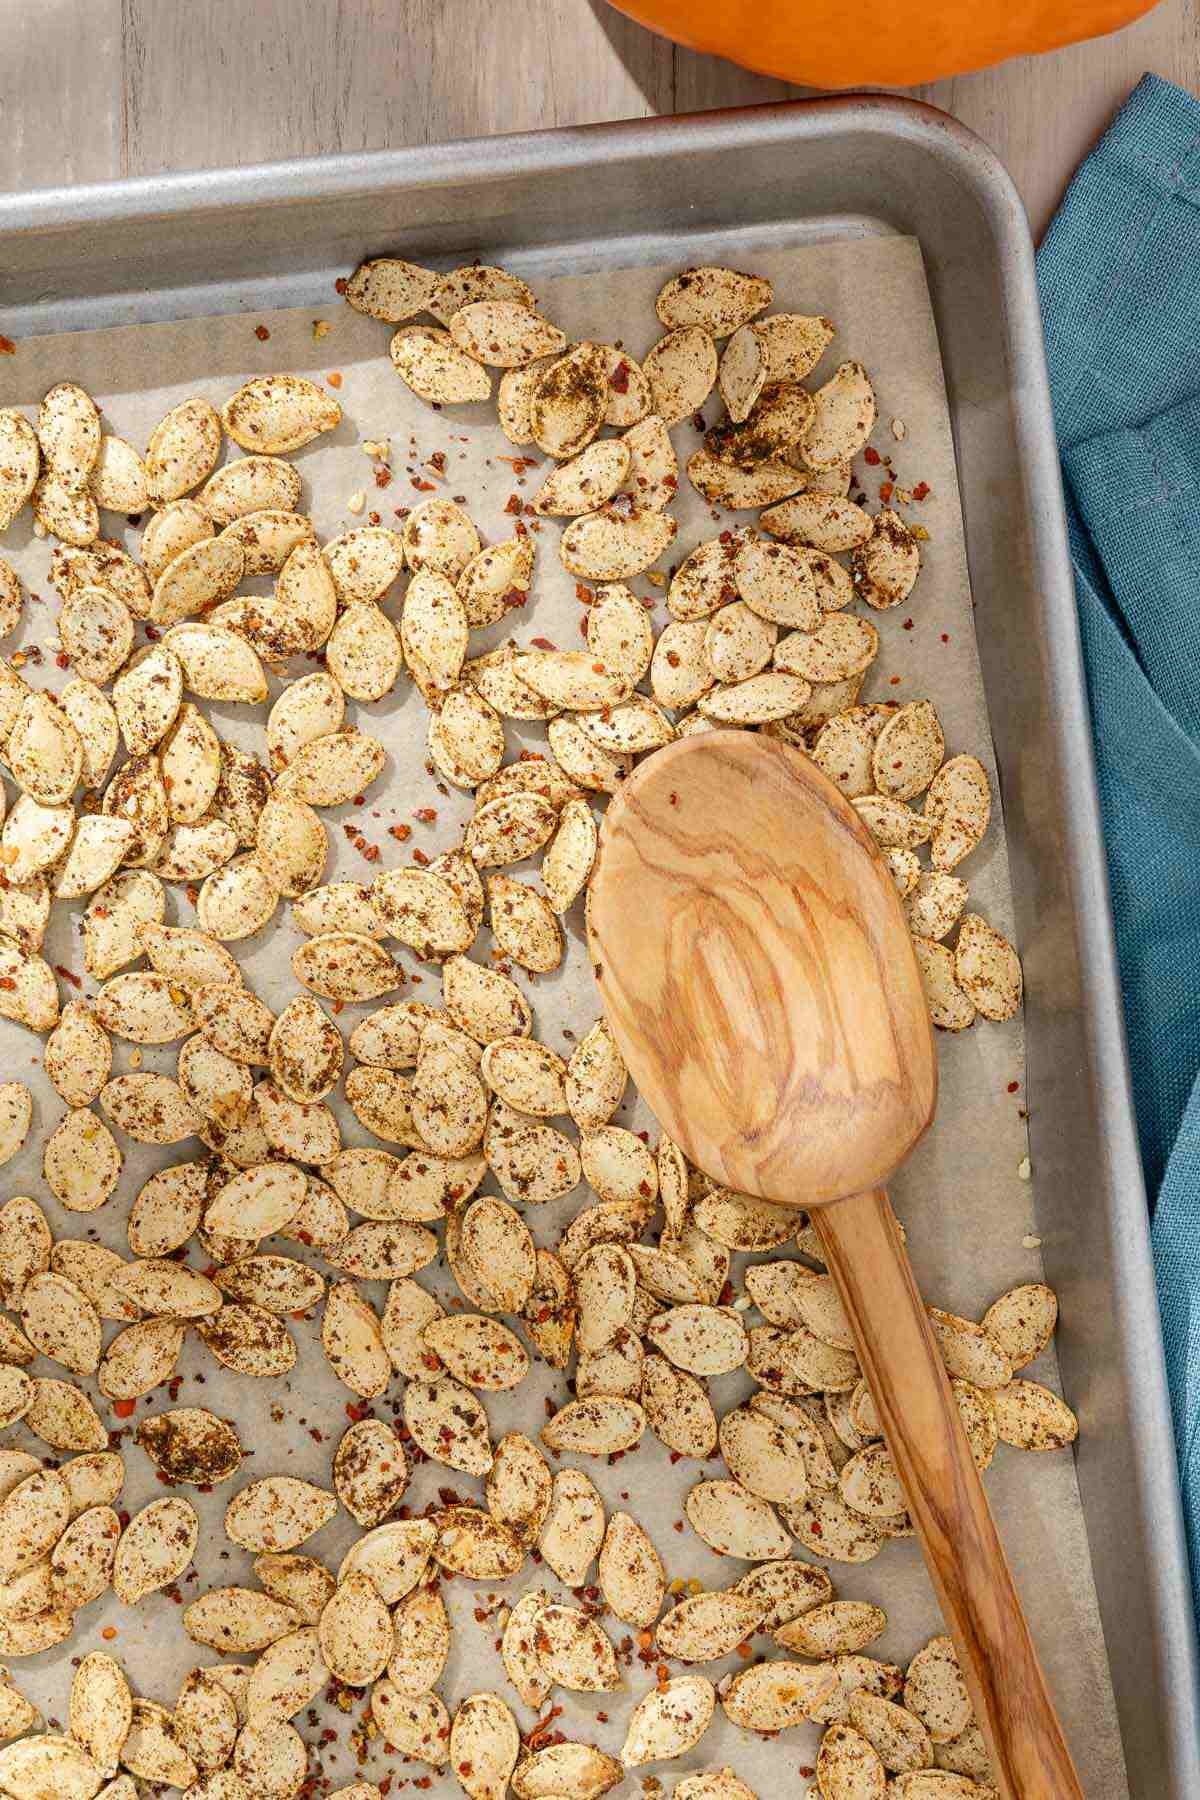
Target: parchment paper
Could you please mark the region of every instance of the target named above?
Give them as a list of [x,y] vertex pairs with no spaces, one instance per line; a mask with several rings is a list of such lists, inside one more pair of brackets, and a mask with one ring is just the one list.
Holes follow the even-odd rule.
[[[179,399],[199,391],[218,405],[250,374],[286,369],[341,378],[342,427],[296,455],[322,540],[367,520],[346,505],[356,493],[390,525],[396,512],[428,497],[413,478],[466,501],[486,543],[511,534],[510,495],[532,496],[541,475],[518,477],[490,406],[430,411],[396,377],[387,358],[389,328],[355,314],[332,294],[319,309],[203,319],[25,341],[0,362],[0,403],[33,410],[48,384],[75,378],[102,403],[106,426],[144,448],[155,422]],[[876,383],[881,417],[872,441],[892,457],[900,486],[928,483],[929,497],[905,510],[930,533],[911,601],[875,618],[884,645],[863,697],[934,700],[952,752],[973,751],[994,772],[986,704],[977,659],[947,403],[919,246],[906,238],[868,238],[754,255],[753,268],[775,280],[775,308],[830,315],[839,332],[816,377],[850,356],[866,363]],[[894,1189],[926,1297],[974,1318],[1007,1287],[1042,1275],[1025,1131],[1022,1027],[1018,1021],[940,1038],[941,1098],[937,1124]],[[986,1484],[1090,1800],[1114,1800],[1128,1792],[1071,1455],[1024,1455],[1001,1445]],[[238,1421],[248,1456],[238,1476],[209,1496],[184,1488],[202,1515],[199,1549],[182,1596],[251,1578],[249,1558],[226,1541],[220,1520],[230,1496],[252,1477],[288,1472],[325,1484],[352,1397],[327,1371],[314,1320],[293,1325],[301,1356],[290,1380],[259,1385],[224,1373],[191,1334],[184,1347],[178,1404],[203,1404]],[[458,841],[469,797],[439,788],[424,769],[426,708],[406,678],[379,707],[348,705],[347,719],[384,738],[393,759],[363,805],[330,812],[331,878],[373,874],[341,829],[350,823],[382,848],[382,868],[409,859],[385,829],[403,820],[429,855]],[[170,1705],[187,1670],[215,1659],[183,1635],[177,1600],[159,1592],[130,1612],[108,1597],[87,1608],[67,1645],[16,1667],[17,1679],[51,1717],[65,1718],[71,1659],[101,1646],[122,1658],[137,1692]],[[160,1152],[122,1139],[126,1162],[118,1192],[93,1216],[66,1214],[41,1180],[40,1146],[64,1109],[42,1072],[39,1040],[0,1023],[0,1061],[34,1091],[34,1125],[24,1151],[0,1174],[0,1195],[31,1194],[44,1206],[57,1238],[93,1235],[125,1255],[128,1204],[154,1169],[200,1152],[194,1141]],[[613,1510],[623,1506],[644,1522],[672,1576],[725,1586],[749,1566],[715,1556],[682,1522],[682,1498],[696,1479],[724,1469],[676,1463],[649,1432],[639,1450],[614,1465],[579,1458]],[[540,283],[542,308],[572,336],[617,340],[641,355],[658,334],[653,298],[673,264]],[[558,1585],[531,1561],[505,1588],[445,1583],[456,1632],[440,1690],[450,1708],[479,1688],[503,1692],[525,1731],[535,1722],[503,1679],[496,1608],[536,1584]],[[830,1566],[838,1595],[881,1603],[890,1625],[870,1653],[903,1662],[941,1625],[916,1544],[899,1540],[864,1567]],[[719,1709],[706,1737],[680,1764],[635,1771],[671,1782],[686,1772],[728,1763],[762,1796],[802,1788],[815,1760],[816,1728],[764,1741],[733,1728]],[[578,646],[580,607],[557,555],[558,521],[541,527],[532,601],[506,625],[472,635],[472,655],[507,636]],[[7,650],[41,646],[46,660],[22,672],[35,683],[57,688],[68,678],[53,665],[58,600],[46,581],[50,547],[31,536],[28,509],[2,545],[33,596]],[[569,1054],[564,1027],[580,1036],[598,1012],[575,908],[566,964],[555,976],[520,980],[533,1002],[537,1035]],[[654,1679],[634,1658],[624,1693],[591,1697],[554,1693],[560,1730],[617,1752],[631,1705]],[[284,904],[264,932],[235,948],[248,982],[276,1010],[294,991],[289,955],[301,936]],[[985,844],[962,868],[975,910],[1012,934],[1009,871],[998,805]],[[516,1427],[536,1436],[546,1408],[567,1399],[564,1380],[539,1365],[515,1394],[485,1397],[495,1436]],[[81,903],[55,906],[45,952],[51,962],[82,974]],[[328,1709],[320,1721],[337,1735],[312,1761],[333,1788],[354,1778],[349,1717]],[[666,565],[724,525],[683,479],[676,509],[681,532]],[[417,1512],[445,1489],[479,1499],[482,1485],[436,1464],[418,1467],[405,1501]],[[261,751],[265,709],[208,708],[223,735]],[[127,1439],[125,1506],[131,1511],[164,1492],[143,1454]],[[536,1240],[551,1246],[587,1195],[585,1190],[527,1215]],[[334,1567],[358,1532],[344,1512],[305,1548]],[[362,441],[391,439],[393,482],[377,490]],[[429,1771],[417,1764],[392,1767],[377,1748],[361,1774],[394,1774],[393,1794]],[[437,971],[401,952],[419,998],[440,999]],[[711,1384],[718,1414],[745,1397],[750,1381],[731,1375]],[[347,1145],[371,1141],[337,1095],[333,1097]],[[195,922],[182,887],[168,888],[168,922]],[[441,1263],[418,1277],[445,1299],[458,1293]],[[177,1046],[143,1052],[143,1066],[173,1073]],[[690,420],[673,431],[681,466],[699,440]],[[874,507],[884,470],[858,461],[857,472]],[[130,1424],[170,1403],[162,1389],[140,1402]],[[665,591],[638,579],[662,627]],[[640,1129],[650,1118],[627,1100],[617,1121]],[[1053,1351],[1028,1373],[1057,1387]],[[102,531],[135,542],[123,519],[103,514]],[[507,726],[511,753],[543,732]],[[375,1414],[400,1416],[399,1381]],[[436,450],[447,457],[444,483],[423,460]],[[339,1020],[346,1036],[365,1009],[347,1008]],[[129,1067],[129,1046],[117,1042],[114,1074]],[[414,809],[436,807],[436,824],[415,823]],[[5,1438],[44,1451],[20,1426]],[[332,322],[329,334],[314,342],[314,315]],[[300,1718],[303,1735],[315,1748],[319,1734]],[[458,1791],[444,1772],[432,1791]],[[610,1618],[615,1642],[631,1634]]]

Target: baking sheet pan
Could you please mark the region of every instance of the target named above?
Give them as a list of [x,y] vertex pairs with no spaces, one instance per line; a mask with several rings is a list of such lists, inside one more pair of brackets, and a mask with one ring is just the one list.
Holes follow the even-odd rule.
[[[31,410],[53,381],[69,374],[95,397],[110,428],[141,445],[170,407],[198,393],[217,405],[251,373],[288,370],[337,385],[343,423],[293,458],[321,538],[355,523],[369,470],[363,439],[390,443],[392,481],[369,495],[385,521],[414,501],[442,458],[445,491],[461,493],[486,543],[511,530],[508,506],[534,491],[547,465],[514,459],[489,405],[433,412],[396,379],[385,351],[391,332],[333,298],[315,328],[311,307],[22,338],[0,378],[0,394]],[[977,752],[997,785],[978,658],[948,410],[920,245],[896,233],[758,250],[752,267],[773,282],[777,309],[830,315],[838,333],[811,379],[821,381],[841,358],[863,361],[873,374],[880,419],[875,434],[903,489],[923,483],[921,502],[901,502],[925,537],[920,582],[904,606],[875,616],[882,644],[863,697],[934,700],[950,751]],[[1028,1181],[1022,1020],[940,1039],[939,1119],[891,1190],[926,1297],[974,1318],[1014,1283],[1043,1278]],[[1127,1788],[1073,1462],[1069,1454],[1033,1458],[1001,1450],[987,1480],[990,1498],[1090,1795],[1125,1800]],[[319,1354],[315,1322],[295,1330],[301,1360],[290,1380],[260,1389],[217,1368],[194,1339],[185,1346],[178,1399],[236,1419],[254,1458],[237,1479],[282,1470],[322,1483],[331,1446],[344,1427],[347,1395]],[[359,831],[392,867],[409,856],[383,834],[418,819],[412,844],[424,855],[458,842],[470,802],[425,773],[427,712],[405,680],[385,702],[347,714],[385,744],[390,764],[363,804],[330,811],[330,878],[364,876]],[[639,1515],[671,1576],[721,1585],[732,1569],[680,1526],[687,1492],[709,1469],[673,1460],[650,1438],[630,1461],[591,1470],[612,1512],[637,1483]],[[639,359],[659,333],[653,299],[677,261],[539,279],[538,302],[571,338],[616,337]],[[883,1604],[889,1622],[874,1652],[904,1665],[940,1624],[916,1542],[906,1541],[861,1568],[833,1567],[838,1595]],[[77,1655],[114,1626],[135,1688],[168,1703],[196,1659],[160,1597],[131,1617],[109,1600],[89,1608],[71,1645]],[[529,603],[472,641],[478,651],[502,641],[579,642],[580,602],[557,554],[559,521],[529,521],[538,555]],[[597,1013],[579,905],[568,916],[568,956],[551,977],[520,978],[533,1008],[537,1036],[566,1054]],[[794,1729],[777,1745],[736,1730],[720,1715],[677,1773],[725,1762],[764,1795],[784,1766],[812,1767],[819,1731]],[[442,1688],[447,1704],[499,1681],[490,1593],[454,1583],[448,1598],[459,1629]],[[152,1171],[188,1155],[188,1144],[157,1151],[122,1140],[126,1161],[119,1195],[81,1223],[48,1203],[56,1232],[93,1231],[107,1248],[126,1254],[125,1205]],[[299,936],[286,908],[237,950],[253,990],[278,1014],[296,991],[289,958]],[[973,909],[1010,935],[1015,926],[1000,806],[983,844],[965,866]],[[237,1553],[220,1555],[226,1488],[197,1500],[203,1538],[182,1593],[251,1573]],[[561,1378],[539,1365],[514,1394],[486,1400],[492,1427],[533,1429],[567,1394]],[[4,1171],[11,1189],[44,1197],[40,1143],[63,1108],[37,1064],[26,1075],[37,1109],[36,1131]],[[630,1695],[563,1697],[558,1729],[618,1750],[630,1702]],[[672,563],[725,523],[685,479],[671,507],[679,528]],[[23,517],[4,542],[28,593],[43,591],[49,550]],[[59,968],[79,970],[77,906],[55,908],[44,953]],[[526,1213],[537,1243],[553,1246],[587,1189]],[[222,734],[249,750],[261,749],[261,712],[214,707]],[[474,1487],[435,1465],[416,1473],[405,1500],[419,1510],[445,1486],[470,1495]],[[131,1445],[124,1504],[131,1511],[156,1494],[154,1471]],[[29,1667],[26,1688],[47,1709],[58,1703],[59,1670]],[[49,649],[45,608],[31,602],[15,643]],[[436,994],[437,971],[404,951],[399,959],[423,998]],[[314,1540],[313,1552],[338,1560],[350,1542],[344,1518]],[[653,1133],[655,1122],[631,1091],[617,1116],[623,1126]],[[28,1034],[0,1023],[0,1062],[28,1056]],[[742,1373],[713,1387],[723,1413],[752,1391]],[[178,1046],[138,1051],[140,1067],[172,1072]],[[633,580],[657,628],[665,622],[664,590]],[[339,1096],[329,1096],[347,1144],[367,1137]],[[461,1304],[445,1270],[427,1270],[420,1279],[446,1302]],[[542,746],[543,727],[508,727],[509,748]],[[508,1602],[547,1575],[527,1569],[497,1595]],[[168,922],[193,923],[193,905],[173,886]],[[164,1405],[161,1389],[141,1400],[125,1431]],[[690,418],[672,434],[682,457],[700,440]],[[47,657],[32,679],[56,687],[67,679]],[[1053,1350],[1028,1373],[1058,1386]],[[107,521],[133,550],[138,536],[117,516]],[[860,479],[873,488],[888,471],[860,463]],[[324,1772],[338,1774],[341,1750],[325,1745]],[[635,1663],[627,1685],[637,1696],[648,1675]],[[114,1070],[129,1067],[130,1049],[116,1042]],[[718,1678],[737,1669],[733,1657],[703,1673]],[[348,1036],[360,1009],[346,1009],[337,1022]],[[742,1288],[745,1259],[736,1258],[732,1281]],[[380,1408],[398,1411],[399,1383]]]
[[366,251],[406,247],[449,263],[459,249],[501,257],[534,279],[590,267],[722,255],[747,263],[770,248],[850,233],[913,232],[924,252],[951,402],[980,651],[1005,799],[1018,925],[1030,989],[1028,1028],[1035,1203],[1048,1275],[1062,1295],[1066,1319],[1059,1347],[1066,1388],[1084,1420],[1078,1474],[1134,1794],[1190,1794],[1198,1790],[1195,1663],[1140,1179],[1132,1131],[1082,690],[1027,237],[1010,184],[980,145],[947,119],[904,101],[825,101],[731,115],[192,177],[0,201],[0,329],[17,334],[328,298],[330,281]]

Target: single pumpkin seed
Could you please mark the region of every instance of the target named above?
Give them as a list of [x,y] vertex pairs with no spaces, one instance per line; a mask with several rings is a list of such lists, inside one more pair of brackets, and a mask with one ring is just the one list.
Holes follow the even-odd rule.
[[650,388],[653,410],[666,426],[672,426],[700,411],[708,398],[717,379],[718,363],[716,347],[710,332],[699,324],[689,323],[672,329],[655,343],[642,360],[642,369]]
[[289,373],[258,376],[242,386],[221,408],[221,420],[228,435],[245,450],[270,455],[281,455],[302,447],[322,432],[336,428],[341,418],[341,410],[335,399],[307,378]]
[[620,1759],[627,1770],[650,1762],[673,1759],[693,1748],[707,1729],[715,1709],[715,1690],[710,1682],[700,1676],[682,1676],[663,1682],[642,1697],[631,1711]]
[[629,445],[623,439],[604,439],[593,442],[576,456],[554,468],[531,502],[536,513],[548,516],[571,517],[591,511],[609,501],[622,485],[630,471],[631,457]]
[[1023,1380],[1015,1380],[991,1394],[998,1434],[1002,1441],[1020,1449],[1038,1451],[1058,1450],[1073,1442],[1078,1434],[1078,1421],[1069,1406],[1049,1389],[1037,1383]]
[[678,526],[675,518],[643,502],[626,502],[624,495],[602,507],[573,519],[560,540],[560,556],[568,573],[585,579],[609,582],[627,580],[649,569],[674,540]]
[[0,531],[6,530],[32,495],[40,467],[40,447],[36,433],[25,417],[14,409],[0,409]]
[[439,286],[439,278],[434,272],[398,258],[384,257],[362,261],[346,283],[344,292],[347,302],[358,311],[385,322],[398,323],[428,309]]
[[124,665],[133,647],[133,619],[124,603],[117,595],[98,587],[84,587],[73,593],[63,604],[59,617],[59,636],[63,649],[79,678],[100,685],[106,684]]
[[731,1590],[726,1592],[698,1593],[681,1600],[657,1623],[656,1640],[660,1652],[690,1663],[714,1661],[734,1651],[759,1629],[766,1609],[764,1598]]
[[856,593],[879,611],[894,607],[907,598],[915,584],[920,568],[920,555],[916,539],[899,515],[885,507],[874,517],[872,534],[855,546],[852,558],[852,578]]
[[189,1501],[171,1497],[152,1502],[136,1514],[125,1528],[117,1549],[112,1578],[114,1591],[123,1604],[135,1605],[153,1591],[168,1586],[180,1576],[190,1563],[198,1541],[199,1519]]
[[374,1398],[386,1390],[391,1374],[391,1365],[382,1337],[379,1319],[369,1302],[348,1282],[338,1282],[331,1286],[326,1297],[322,1319],[322,1347],[335,1375],[354,1392],[364,1399]]
[[318,1629],[318,1641],[326,1666],[338,1680],[355,1687],[367,1686],[385,1671],[393,1646],[393,1631],[389,1613],[368,1577],[362,1574],[352,1573],[341,1581],[322,1613]]
[[504,1580],[518,1571],[524,1559],[525,1549],[517,1535],[482,1509],[467,1505],[455,1505],[446,1508],[439,1518],[439,1531],[433,1554],[439,1565],[451,1573],[479,1580]]
[[863,509],[848,499],[817,493],[800,493],[771,506],[761,514],[759,522],[764,530],[785,543],[810,547],[826,553],[851,550],[867,541],[874,528],[874,521]]
[[646,1420],[641,1405],[631,1400],[614,1396],[596,1396],[586,1400],[568,1402],[548,1420],[541,1433],[543,1442],[553,1450],[588,1455],[611,1455],[633,1447],[642,1437]]
[[414,1696],[405,1695],[389,1681],[379,1681],[374,1686],[371,1698],[372,1717],[386,1745],[399,1754],[439,1767],[447,1762],[450,1722],[444,1703],[437,1694],[429,1692]]
[[504,368],[521,367],[539,358],[563,349],[566,343],[564,334],[526,305],[512,300],[483,299],[469,302],[449,318],[450,336],[459,348],[485,366]]
[[345,694],[361,701],[379,701],[391,691],[404,665],[404,654],[400,637],[390,619],[377,606],[353,602],[341,614],[328,639],[325,652],[327,668]]
[[182,1324],[170,1318],[155,1318],[131,1324],[115,1336],[106,1348],[99,1367],[98,1382],[101,1393],[111,1400],[130,1400],[142,1397],[171,1376],[178,1361],[184,1336]]
[[144,1419],[138,1427],[136,1441],[168,1480],[210,1486],[231,1478],[240,1466],[243,1451],[235,1426],[203,1408],[184,1407]]
[[396,332],[391,341],[390,354],[393,366],[407,386],[420,398],[437,405],[469,403],[488,399],[492,391],[491,379],[484,367],[455,344],[448,331],[431,327],[404,325]]
[[144,1071],[113,1078],[101,1089],[100,1102],[116,1126],[139,1143],[172,1144],[199,1133],[203,1120],[177,1082],[163,1075]]
[[529,427],[532,440],[547,454],[563,461],[578,455],[596,435],[604,419],[608,396],[607,360],[603,347],[590,342],[581,342],[563,356],[543,366],[532,388],[529,404]]

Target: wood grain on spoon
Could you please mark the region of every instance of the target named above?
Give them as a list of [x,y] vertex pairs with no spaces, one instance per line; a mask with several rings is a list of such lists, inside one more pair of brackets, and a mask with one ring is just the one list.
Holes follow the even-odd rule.
[[708,1174],[735,1189],[804,1207],[879,1185],[907,1155],[932,1118],[936,1100],[936,1065],[919,976],[894,889],[864,825],[813,764],[778,741],[731,730],[679,741],[644,761],[608,810],[601,831],[600,873],[590,892],[589,929],[601,995],[640,1091],[691,1159]]
[[719,732],[679,741],[642,762],[609,807],[589,893],[588,928],[596,975],[609,1022],[637,1084],[662,1126],[704,1172],[737,1190],[811,1211],[859,1356],[1005,1800],[1082,1800],[1078,1782],[923,1304],[883,1187],[933,1119],[937,1083],[931,1026],[905,920],[891,877],[858,815],[809,759],[781,742],[742,732]]

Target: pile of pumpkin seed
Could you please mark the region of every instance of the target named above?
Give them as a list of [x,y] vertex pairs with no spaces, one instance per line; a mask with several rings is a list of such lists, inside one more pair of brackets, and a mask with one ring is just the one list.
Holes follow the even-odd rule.
[[[192,1147],[128,1200],[128,1260],[85,1236],[55,1238],[42,1205],[20,1195],[0,1207],[0,1426],[23,1424],[54,1456],[0,1448],[0,1655],[18,1659],[63,1644],[102,1593],[135,1607],[183,1578],[198,1542],[197,1510],[174,1494],[121,1517],[125,1462],[84,1380],[121,1416],[172,1377],[188,1332],[234,1375],[279,1379],[297,1362],[290,1318],[317,1312],[328,1364],[362,1409],[336,1446],[328,1488],[279,1474],[237,1486],[224,1514],[229,1542],[252,1554],[256,1584],[200,1592],[181,1617],[197,1646],[244,1660],[195,1667],[170,1708],[133,1696],[119,1663],[98,1651],[75,1669],[66,1734],[45,1730],[6,1670],[0,1678],[0,1791],[16,1800],[134,1800],[137,1780],[184,1789],[189,1800],[289,1800],[312,1778],[297,1721],[331,1685],[367,1697],[367,1736],[455,1778],[472,1800],[594,1800],[637,1769],[696,1750],[716,1710],[750,1732],[824,1725],[815,1775],[823,1800],[965,1800],[990,1793],[988,1757],[949,1640],[936,1637],[903,1669],[865,1654],[888,1624],[881,1607],[837,1597],[825,1563],[865,1563],[912,1529],[838,1297],[804,1216],[715,1186],[673,1145],[613,1125],[628,1075],[604,1021],[587,1019],[567,1061],[539,1039],[514,967],[536,977],[557,969],[597,851],[595,805],[675,735],[732,725],[774,733],[812,756],[861,811],[903,896],[935,1024],[954,1031],[1019,1009],[1021,965],[954,873],[987,832],[991,792],[979,760],[947,749],[933,703],[858,702],[880,635],[865,613],[907,601],[921,569],[918,539],[894,510],[869,513],[849,498],[852,464],[876,425],[873,385],[858,362],[804,386],[835,334],[828,319],[769,313],[771,284],[728,269],[687,270],[658,295],[664,335],[639,366],[618,346],[567,343],[517,276],[478,264],[443,275],[388,257],[363,264],[343,286],[350,305],[392,325],[395,371],[433,405],[494,398],[507,437],[553,460],[532,513],[566,520],[557,553],[588,597],[585,650],[504,646],[470,657],[470,632],[510,617],[530,597],[539,538],[524,523],[485,549],[464,505],[441,497],[320,544],[289,454],[341,422],[335,398],[293,373],[253,378],[217,412],[198,396],[171,409],[142,452],[104,429],[91,397],[71,382],[48,391],[36,420],[0,411],[0,531],[31,502],[37,533],[52,538],[59,638],[73,677],[55,698],[0,658],[0,745],[18,796],[0,831],[0,1014],[45,1035],[44,1068],[67,1109],[43,1145],[44,1182],[64,1212],[95,1213],[121,1189],[122,1141]],[[459,847],[355,881],[326,882],[329,809],[360,797],[384,772],[385,746],[345,715],[389,695],[406,672],[429,707],[428,756],[437,776],[474,797]],[[1022,1371],[1051,1343],[1057,1301],[1039,1282],[1009,1290],[979,1322],[930,1310],[979,1467],[999,1446],[1051,1452],[1076,1436],[1071,1410]],[[722,1457],[726,1474],[690,1488],[687,1524],[712,1551],[750,1566],[718,1591],[671,1573],[639,1520],[614,1510],[573,1461],[632,1453],[648,1429],[678,1458]],[[760,516],[696,546],[671,573],[661,634],[628,586],[672,546],[678,468],[669,428],[698,412],[718,386],[727,411],[686,467],[707,501]],[[503,1691],[473,1693],[452,1714],[437,1690],[451,1642],[439,1575],[513,1586],[502,1619]],[[171,1485],[234,1482],[245,1454],[236,1423],[197,1406],[145,1413],[132,1441]],[[634,1629],[646,1672],[619,1757],[518,1723],[561,1690],[605,1694],[627,1686],[605,1615]],[[276,1014],[253,993],[232,950],[272,921],[282,901],[306,937],[291,959],[296,995]],[[573,1395],[536,1433],[493,1436],[483,1395],[519,1387],[535,1357],[573,1375]],[[66,1002],[40,949],[54,900],[79,901],[91,998]],[[262,760],[220,739],[203,703],[268,704],[270,675],[288,678],[267,712]],[[419,1458],[484,1482],[481,1499],[401,1506]],[[301,1549],[342,1507],[363,1533],[335,1571]],[[29,1091],[0,1085],[0,1161],[14,1156],[31,1128]],[[755,1800],[730,1768],[678,1780],[678,1800]],[[441,1003],[408,998],[392,939],[440,976]],[[545,723],[546,751],[506,761],[505,720]],[[145,515],[137,558],[100,534],[104,511]],[[744,1368],[754,1394],[718,1420],[708,1381]],[[528,1220],[585,1182],[590,1197],[538,1243]],[[346,1148],[328,1097],[338,1085],[373,1146]],[[414,1277],[442,1256],[463,1298],[446,1307]],[[0,556],[0,630],[21,618],[21,583]],[[140,1047],[176,1044],[175,1076],[140,1069]],[[747,1666],[716,1684],[695,1669],[738,1652]],[[167,894],[194,902],[195,925],[167,924]],[[402,1431],[368,1410],[399,1389]],[[407,574],[398,629],[379,604]],[[113,1038],[133,1046],[130,1071],[113,1077]],[[340,1800],[380,1800],[366,1779],[338,1790]],[[245,577],[265,575],[272,595],[238,594]],[[339,1013],[369,1005],[344,1041]],[[40,1355],[66,1376],[30,1373]]]

